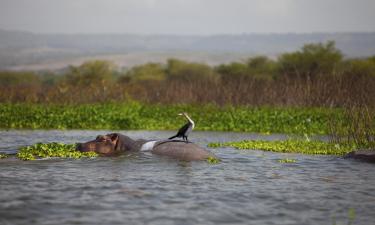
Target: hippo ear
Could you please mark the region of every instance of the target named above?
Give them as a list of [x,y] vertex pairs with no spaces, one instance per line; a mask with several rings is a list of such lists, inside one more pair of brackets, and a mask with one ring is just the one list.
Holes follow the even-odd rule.
[[109,135],[111,140],[114,145],[116,145],[119,137],[118,134],[114,133]]

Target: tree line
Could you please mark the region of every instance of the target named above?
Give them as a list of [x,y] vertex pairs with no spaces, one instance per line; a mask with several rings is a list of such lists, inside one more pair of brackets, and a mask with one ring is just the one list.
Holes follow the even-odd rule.
[[62,72],[58,73],[50,72],[46,73],[5,71],[0,72],[0,102],[12,102],[72,104],[89,103],[116,102],[135,100],[150,103],[160,103],[173,104],[177,103],[231,105],[252,105],[256,106],[265,105],[288,106],[318,106],[339,107],[348,104],[360,104],[373,105],[375,101],[375,56],[366,58],[347,59],[331,40],[325,43],[307,44],[297,51],[282,54],[275,59],[264,56],[256,56],[240,62],[211,66],[201,63],[170,59],[165,63],[149,63],[133,67],[127,70],[119,70],[112,62],[98,60],[86,62],[78,66],[71,66]]

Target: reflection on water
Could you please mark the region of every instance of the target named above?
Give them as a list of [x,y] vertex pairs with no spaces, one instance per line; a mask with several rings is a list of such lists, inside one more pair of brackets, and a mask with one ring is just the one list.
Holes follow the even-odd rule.
[[[143,153],[122,156],[115,158],[104,158],[73,160],[55,159],[31,161],[20,161],[12,159],[0,160],[0,224],[184,224],[335,224],[348,224],[348,212],[355,212],[354,224],[373,224],[375,217],[373,210],[375,206],[375,180],[374,165],[347,160],[332,156],[313,156],[294,154],[277,154],[268,152],[237,150],[229,148],[211,149],[223,161],[215,166],[204,162],[180,162],[162,157]],[[55,141],[67,143],[81,142],[93,139],[98,133],[107,133],[111,131],[1,131],[0,136],[0,152],[14,153],[19,146],[32,144],[38,142],[50,142]],[[286,136],[261,136],[254,134],[211,132],[194,132],[189,138],[203,146],[212,141],[227,141],[247,139],[282,139]],[[135,138],[157,139],[171,136],[175,132],[141,131],[124,131],[123,133]],[[297,159],[297,163],[283,164],[277,160],[285,157]]]

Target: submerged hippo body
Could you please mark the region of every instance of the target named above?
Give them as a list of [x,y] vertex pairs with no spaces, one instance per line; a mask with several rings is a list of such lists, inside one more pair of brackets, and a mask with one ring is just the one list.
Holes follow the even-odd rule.
[[344,158],[350,158],[355,159],[366,162],[375,163],[375,150],[356,150],[358,151],[353,151],[345,155]]
[[215,156],[203,148],[193,143],[189,143],[182,141],[171,140],[157,141],[149,141],[141,139],[137,140],[134,140],[124,135],[117,133],[102,135],[97,136],[95,140],[84,143],[77,143],[77,149],[82,152],[93,151],[99,154],[104,155],[115,155],[127,152],[134,151],[149,151],[154,154],[159,155],[166,156],[181,160],[188,161],[201,160],[205,160],[210,157],[214,157]]

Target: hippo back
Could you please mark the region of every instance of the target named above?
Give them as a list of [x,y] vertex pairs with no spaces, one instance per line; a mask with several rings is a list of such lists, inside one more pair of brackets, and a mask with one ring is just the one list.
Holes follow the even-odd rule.
[[344,158],[351,158],[356,159],[367,162],[374,163],[375,163],[375,150],[356,150],[358,151],[353,151],[345,155]]
[[151,152],[154,154],[166,156],[185,161],[204,160],[205,160],[210,157],[214,157],[215,156],[203,148],[193,143],[188,143],[181,141],[164,141],[166,142],[161,142],[156,144]]

